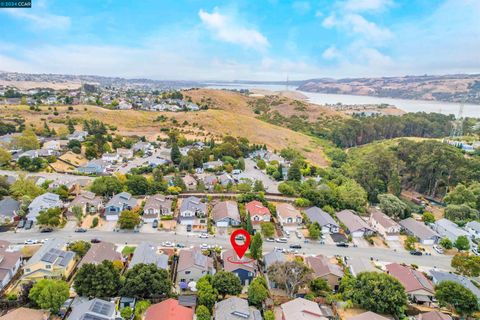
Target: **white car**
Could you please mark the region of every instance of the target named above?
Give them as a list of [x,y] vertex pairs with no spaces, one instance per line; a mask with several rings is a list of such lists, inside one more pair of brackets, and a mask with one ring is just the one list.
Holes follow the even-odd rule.
[[27,240],[25,240],[24,244],[28,245],[37,244],[38,242],[37,240],[29,239]]
[[476,247],[471,250],[473,254],[477,255],[478,257],[480,254],[478,247]]
[[209,235],[207,233],[203,233],[199,235],[199,238],[209,238]]
[[436,245],[434,245],[433,248],[437,253],[442,254],[444,253],[444,250],[440,247]]
[[287,243],[288,241],[288,239],[286,238],[278,238],[274,240],[276,241],[274,242],[281,243]]
[[167,247],[174,247],[175,245],[175,243],[168,241],[164,241],[166,242],[162,242],[162,246]]
[[274,251],[279,252],[286,253],[286,249],[277,247],[276,248],[275,246]]
[[211,247],[207,244],[204,243],[200,245],[200,249],[205,250],[209,249]]
[[275,242],[275,239],[270,237],[271,238],[266,238],[265,241],[268,242]]

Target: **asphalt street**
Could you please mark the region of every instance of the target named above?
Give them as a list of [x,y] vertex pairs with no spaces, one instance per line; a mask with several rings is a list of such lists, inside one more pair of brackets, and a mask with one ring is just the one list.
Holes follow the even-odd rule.
[[[35,230],[25,231],[9,232],[0,233],[0,239],[9,241],[13,243],[22,244],[28,239],[38,240],[55,237],[64,239],[66,241],[99,239],[120,245],[131,244],[135,245],[145,241],[149,241],[159,245],[165,241],[170,241],[176,243],[180,243],[186,246],[197,246],[204,243],[210,245],[219,245],[226,249],[231,246],[229,238],[225,237],[210,237],[206,239],[199,238],[198,234],[177,234],[173,232],[160,231],[152,233],[116,232],[108,231],[90,230],[84,233],[76,233],[72,231],[64,230],[60,230],[49,233],[41,233]],[[303,247],[298,250],[300,254],[311,255],[315,255],[322,254],[328,256],[342,255],[352,258],[371,258],[383,262],[394,262],[412,264],[427,268],[437,268],[447,270],[451,269],[450,265],[451,257],[446,255],[430,256],[414,256],[405,251],[397,252],[392,249],[385,248],[365,247],[351,247],[346,248],[340,247],[330,244],[306,243],[293,237],[285,244],[280,243],[264,242],[263,249],[264,252],[272,251],[276,247],[288,249],[290,244],[299,244]]]

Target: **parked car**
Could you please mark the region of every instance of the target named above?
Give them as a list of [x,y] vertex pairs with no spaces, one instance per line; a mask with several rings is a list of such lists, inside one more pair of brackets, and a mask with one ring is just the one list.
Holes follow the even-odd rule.
[[276,248],[275,246],[274,251],[279,252],[286,253],[286,249],[277,247]]
[[438,245],[434,245],[433,248],[437,253],[442,254],[444,253],[444,250],[440,247]]
[[270,237],[271,238],[266,238],[265,241],[268,242],[275,242],[275,239]]
[[155,219],[152,224],[152,228],[156,228],[154,229],[158,228],[158,221],[159,220]]
[[192,230],[192,225],[187,225],[187,229],[186,227],[187,232],[191,232]]
[[302,248],[301,245],[297,244],[291,244],[289,247],[292,249],[301,249]]
[[87,229],[83,228],[77,228],[76,227],[75,232],[79,233],[83,233],[87,232]]
[[39,231],[42,233],[49,233],[53,231],[53,228],[47,227],[43,228]]
[[184,244],[178,243],[176,245],[177,248],[185,248],[186,246]]
[[209,245],[208,245],[204,243],[200,245],[200,249],[205,250],[209,249],[210,248]]
[[31,220],[27,220],[27,222],[25,224],[25,229],[27,230],[31,229],[33,225],[33,221]]
[[285,230],[284,233],[286,236],[286,237],[290,237],[290,232],[287,230]]
[[473,254],[477,255],[478,257],[480,255],[478,247],[474,247],[476,248],[472,248],[472,250],[471,250]]
[[93,238],[92,240],[91,238],[91,243],[100,243],[101,241],[101,240],[97,238]]
[[410,253],[412,255],[421,256],[424,254],[420,251],[416,250],[411,250]]
[[24,244],[29,245],[37,244],[38,242],[37,240],[31,239],[27,239],[29,240],[25,240]]
[[175,243],[168,241],[164,241],[166,242],[162,242],[162,246],[167,247],[174,247],[175,245]]
[[24,228],[25,224],[25,220],[22,219],[21,221],[20,219],[17,225],[17,228]]
[[276,241],[274,242],[281,243],[287,243],[288,241],[288,239],[286,238],[278,238],[274,240]]
[[209,235],[207,233],[203,233],[199,235],[199,238],[209,238]]
[[337,243],[336,246],[339,247],[345,247],[345,248],[349,247],[349,244],[344,242],[340,242],[342,243]]
[[297,231],[295,232],[298,239],[302,239],[302,236],[300,232]]

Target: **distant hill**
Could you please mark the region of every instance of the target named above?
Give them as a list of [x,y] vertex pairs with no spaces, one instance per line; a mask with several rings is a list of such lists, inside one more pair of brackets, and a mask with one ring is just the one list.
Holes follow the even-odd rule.
[[360,78],[332,79],[328,78],[305,80],[298,88],[298,90],[309,92],[313,92],[337,94],[345,94],[410,99],[441,101],[459,103],[460,102],[476,104],[480,104],[480,74],[467,75],[463,74],[451,75],[432,76],[428,75],[420,76],[389,77],[375,78]]

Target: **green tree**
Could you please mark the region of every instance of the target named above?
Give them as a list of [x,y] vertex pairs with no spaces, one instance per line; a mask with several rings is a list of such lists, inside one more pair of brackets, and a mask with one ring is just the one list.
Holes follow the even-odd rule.
[[477,298],[472,292],[472,291],[460,284],[452,281],[442,281],[436,286],[435,291],[435,297],[439,302],[441,306],[452,308],[459,314],[463,316],[467,316],[479,310],[479,306]]
[[309,235],[310,238],[316,240],[321,236],[321,229],[318,223],[316,221],[315,223],[311,223],[308,227]]
[[179,148],[177,143],[173,143],[172,145],[171,152],[171,159],[174,164],[179,165],[181,161],[182,156]]
[[121,317],[125,319],[130,319],[132,317],[133,313],[133,309],[129,306],[123,308],[120,312]]
[[199,305],[203,305],[207,307],[211,311],[218,299],[218,293],[216,289],[212,285],[212,275],[206,275],[198,280],[197,285],[198,295],[197,293],[198,301]]
[[31,150],[39,149],[40,148],[40,144],[33,130],[31,129],[27,129],[23,131],[21,135],[15,136],[12,141],[12,145],[16,148],[24,150],[24,151]]
[[85,256],[85,255],[89,250],[91,248],[91,244],[89,242],[81,240],[77,240],[77,241],[72,242],[67,246],[68,250],[75,252],[77,255],[77,256],[81,258]]
[[151,305],[150,301],[146,300],[140,300],[142,301],[138,301],[135,306],[135,320],[141,320],[143,319],[143,315],[150,306]]
[[11,153],[6,150],[5,149],[0,147],[0,166],[6,165],[6,164],[10,163],[10,162],[12,158]]
[[275,227],[273,223],[269,222],[262,222],[260,226],[261,228],[261,233],[266,237],[273,237],[275,232]]
[[467,251],[470,249],[470,245],[469,240],[467,237],[468,236],[459,236],[456,240],[454,244],[454,247],[458,249],[460,251]]
[[168,271],[157,267],[155,264],[137,264],[126,272],[123,286],[120,293],[124,296],[146,299],[166,297],[170,295],[172,286]]
[[476,220],[480,219],[479,211],[471,207],[466,204],[457,205],[455,204],[451,204],[446,207],[445,212],[445,218],[446,218],[458,224],[462,224],[472,220]]
[[257,307],[261,307],[262,306],[262,302],[268,297],[268,291],[265,285],[265,280],[262,278],[255,278],[249,286],[248,289],[248,301],[250,305],[253,305]]
[[258,159],[256,163],[258,168],[261,170],[267,169],[266,168],[266,162],[262,159]]
[[466,276],[471,277],[476,277],[480,276],[480,256],[470,256],[467,254],[456,254],[453,258],[451,262],[451,266],[459,273]]
[[441,246],[446,249],[451,249],[453,248],[453,244],[451,240],[449,238],[445,237],[446,238],[442,238],[439,243],[440,245]]
[[339,186],[336,190],[341,207],[346,209],[350,209],[362,212],[367,202],[367,194],[360,184],[354,181],[355,180],[348,179]]
[[275,320],[275,315],[273,311],[271,310],[266,310],[264,313],[264,320]]
[[69,288],[68,284],[64,281],[60,280],[46,279],[41,279],[33,285],[29,293],[29,298],[37,304],[41,309],[45,309],[49,310],[53,313],[57,313],[64,302],[68,299],[69,295]]
[[352,301],[357,305],[364,309],[379,313],[392,314],[399,316],[403,314],[406,308],[407,302],[407,296],[404,288],[398,280],[389,275],[375,272],[363,272],[358,275],[356,279],[351,293]]
[[18,199],[24,197],[22,196],[27,196],[31,199],[33,199],[45,192],[45,190],[37,186],[33,180],[26,178],[26,176],[22,174],[10,187],[10,191],[13,196]]
[[113,176],[108,176],[104,177],[100,177],[95,179],[92,184],[89,190],[98,195],[105,196],[111,196],[118,193],[122,192],[123,188],[123,186],[119,179]]
[[477,199],[474,193],[470,190],[466,186],[462,184],[458,184],[456,187],[445,196],[444,200],[447,204],[460,205],[464,204],[467,205],[472,208],[476,208]]
[[309,287],[311,291],[316,295],[314,296],[320,296],[324,297],[332,291],[328,283],[325,279],[321,278],[315,278],[310,282]]
[[56,227],[60,225],[62,212],[60,208],[50,208],[48,209],[40,212],[37,217],[36,220],[39,225],[47,226],[52,227]]
[[301,170],[301,162],[299,161],[294,161],[290,167],[287,174],[287,179],[290,181],[300,181],[302,177]]
[[415,245],[417,241],[417,238],[413,236],[407,236],[406,240],[404,242],[404,246],[406,250],[413,250],[415,249]]
[[144,195],[148,194],[149,188],[149,184],[147,180],[144,176],[140,175],[129,175],[128,177],[127,175],[127,180],[125,184],[129,192],[130,192],[134,195]]
[[313,277],[313,273],[311,269],[301,262],[294,260],[296,261],[289,261],[282,263],[275,263],[270,266],[267,271],[269,277],[276,285],[285,290],[288,296],[293,297],[300,287],[302,287],[307,284],[311,281]]
[[71,211],[73,215],[77,220],[77,225],[80,226],[82,222],[83,218],[83,210],[80,205],[76,205],[72,207]]
[[141,219],[140,215],[136,212],[131,210],[125,210],[120,213],[120,215],[118,221],[119,225],[121,229],[133,229],[140,224],[141,220]]
[[253,188],[254,193],[255,192],[264,192],[265,190],[265,188],[263,182],[260,180],[255,180]]
[[199,305],[196,310],[196,319],[199,320],[209,320],[211,319],[211,315],[209,310],[206,306],[202,305]]
[[69,133],[72,134],[75,132],[75,129],[73,120],[69,119],[67,125]]
[[120,272],[110,260],[104,260],[103,262],[97,265],[92,263],[86,263],[80,268],[76,274],[74,283],[73,285],[75,290],[78,295],[88,297],[114,297],[118,295],[121,285]]
[[253,235],[254,231],[253,226],[251,221],[251,217],[250,213],[247,213],[246,217],[245,215],[245,230],[251,235]]
[[224,298],[227,294],[230,295],[237,295],[241,292],[242,288],[240,280],[236,275],[230,272],[224,271],[219,271],[213,276],[212,280],[212,284],[213,288],[217,290],[219,294],[221,294]]
[[408,206],[401,200],[393,194],[378,194],[379,205],[382,211],[387,215],[395,219],[403,219],[407,217],[408,213]]
[[252,256],[253,259],[257,260],[261,258],[262,256],[262,249],[263,241],[261,236],[260,233],[257,232],[253,237],[250,246],[250,252]]
[[428,212],[424,212],[422,216],[422,221],[425,223],[433,223],[435,222],[435,218],[433,214],[434,213]]

